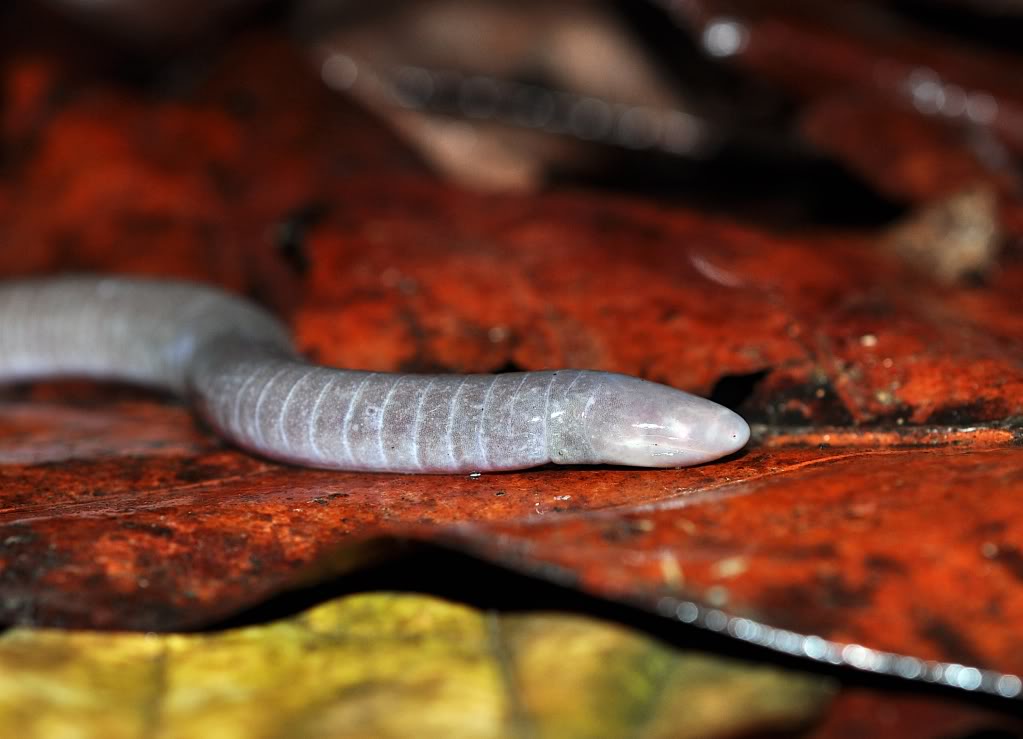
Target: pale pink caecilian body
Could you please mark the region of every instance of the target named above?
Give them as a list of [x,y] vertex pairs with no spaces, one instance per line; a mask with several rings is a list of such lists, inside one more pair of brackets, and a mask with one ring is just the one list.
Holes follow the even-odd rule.
[[524,469],[544,464],[613,464],[646,467],[678,467],[710,461],[743,448],[750,430],[742,418],[718,404],[669,387],[620,374],[583,370],[464,375],[389,374],[327,368],[306,363],[295,354],[286,327],[258,306],[213,288],[187,283],[139,279],[71,277],[0,284],[0,381],[69,376],[122,380],[168,389],[189,398],[196,410],[221,434],[239,446],[260,455],[304,466],[353,470],[438,473]]

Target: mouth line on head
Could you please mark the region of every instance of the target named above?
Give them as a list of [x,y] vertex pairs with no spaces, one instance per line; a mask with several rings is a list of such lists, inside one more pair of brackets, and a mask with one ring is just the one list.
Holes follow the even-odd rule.
[[651,456],[674,456],[680,453],[686,453],[699,454],[706,453],[701,450],[694,449],[686,447],[677,447],[672,451],[650,452]]

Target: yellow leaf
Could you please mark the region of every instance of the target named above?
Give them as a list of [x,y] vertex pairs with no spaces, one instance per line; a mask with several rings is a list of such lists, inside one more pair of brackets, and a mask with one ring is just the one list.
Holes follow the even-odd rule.
[[826,704],[833,688],[816,677],[674,649],[652,638],[617,625],[575,615],[557,614],[500,615],[417,595],[377,593],[345,597],[286,620],[218,633],[157,635],[72,632],[15,628],[0,636],[0,725],[7,736],[53,739],[165,739],[279,737],[553,738],[634,736],[648,738],[729,736],[747,730],[788,728],[806,723]]

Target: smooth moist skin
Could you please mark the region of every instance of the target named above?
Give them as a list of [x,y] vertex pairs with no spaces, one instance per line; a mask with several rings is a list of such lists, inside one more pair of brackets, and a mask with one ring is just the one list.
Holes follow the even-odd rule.
[[750,432],[743,418],[718,404],[669,387],[620,374],[581,370],[462,375],[413,375],[343,370],[310,365],[296,355],[285,326],[256,305],[209,287],[179,282],[117,278],[61,278],[0,284],[0,381],[76,376],[127,381],[168,389],[189,398],[200,414],[222,435],[255,454],[306,466],[352,470],[437,473],[523,469],[544,464],[614,464],[647,467],[679,467],[713,460],[744,447]]

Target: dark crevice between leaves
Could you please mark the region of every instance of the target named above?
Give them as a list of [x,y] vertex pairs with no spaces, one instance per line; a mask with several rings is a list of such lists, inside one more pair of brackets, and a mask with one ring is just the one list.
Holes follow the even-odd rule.
[[958,42],[968,42],[972,45],[989,49],[1006,51],[1018,54],[1020,47],[1019,41],[1023,33],[1023,17],[1019,13],[1017,4],[1015,14],[1009,2],[938,3],[922,0],[896,0],[888,5],[897,15],[926,31],[950,37],[954,36]]
[[985,422],[981,419],[997,418],[1006,416],[1006,410],[1000,402],[994,404],[981,400],[975,402],[939,408],[927,417],[927,424],[942,426],[946,425],[951,426],[972,425]]
[[803,426],[808,425],[820,426],[847,427],[855,425],[854,418],[840,396],[836,392],[831,382],[825,378],[806,380],[783,376],[779,378],[770,378],[770,389],[762,392],[760,397],[747,403],[744,411],[748,421],[765,423],[773,427]]
[[310,261],[306,239],[308,231],[324,220],[328,212],[327,204],[319,202],[312,202],[297,208],[284,215],[274,226],[274,245],[283,262],[298,276],[305,276],[310,270]]
[[522,372],[527,370],[512,360],[511,360],[493,370],[493,374],[500,374]]
[[687,159],[654,152],[612,152],[606,169],[584,175],[558,172],[551,176],[556,185],[585,186],[601,190],[639,195],[674,205],[679,204],[706,212],[774,228],[797,228],[809,225],[871,230],[892,225],[907,216],[909,209],[905,204],[888,199],[842,164],[803,150],[797,142],[784,151],[769,151],[756,140],[744,139],[741,133],[734,139],[726,142],[711,156],[705,159]]
[[747,402],[752,397],[758,386],[769,373],[771,369],[765,369],[754,372],[742,374],[730,374],[721,376],[712,389],[709,399],[732,410],[737,410]]

